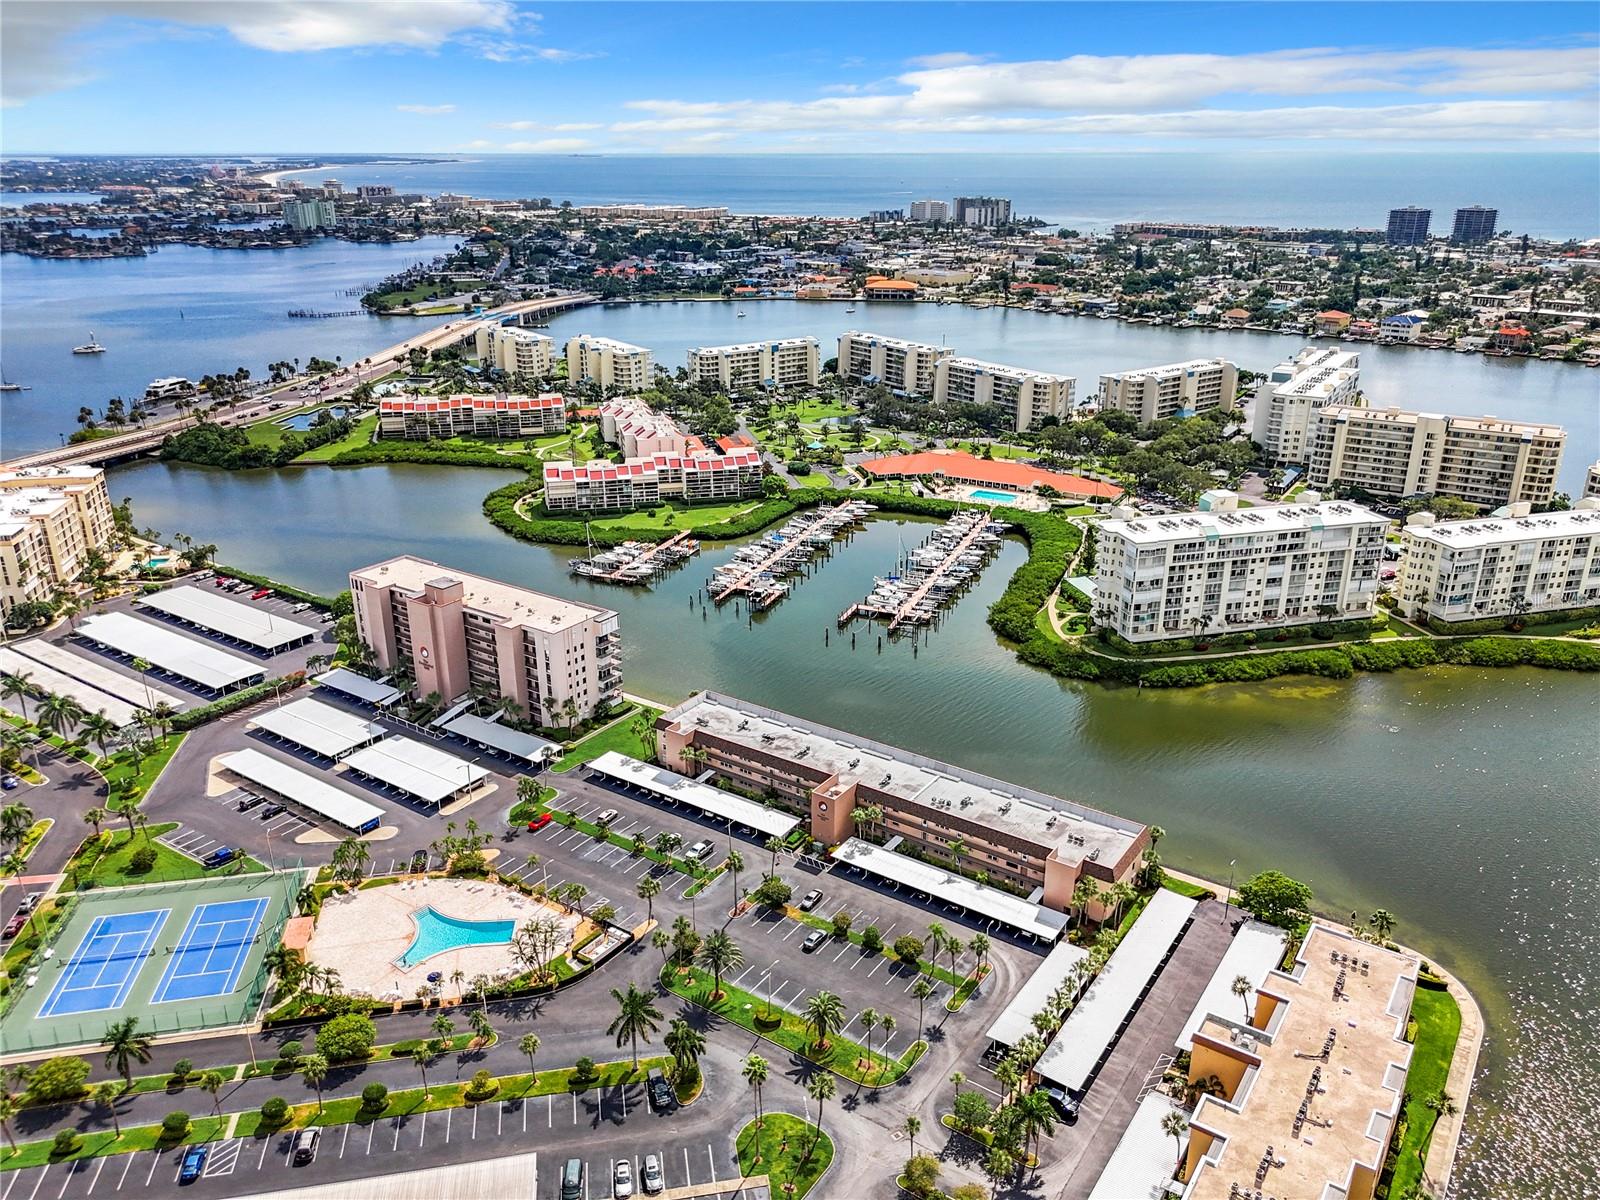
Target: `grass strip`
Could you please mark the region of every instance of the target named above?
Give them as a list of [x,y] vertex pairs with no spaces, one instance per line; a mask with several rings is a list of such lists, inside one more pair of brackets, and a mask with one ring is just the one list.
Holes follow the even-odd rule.
[[1414,1050],[1406,1081],[1407,1100],[1400,1122],[1401,1133],[1394,1147],[1388,1194],[1395,1197],[1408,1195],[1411,1187],[1421,1183],[1429,1146],[1440,1113],[1428,1105],[1444,1093],[1461,1025],[1460,1005],[1448,991],[1418,987],[1412,1002],[1412,1019],[1416,1024]]
[[745,1177],[764,1175],[769,1179],[769,1195],[798,1199],[806,1195],[832,1164],[835,1151],[831,1137],[800,1118],[786,1113],[769,1113],[758,1122],[751,1121],[740,1132],[735,1142],[741,1171]]

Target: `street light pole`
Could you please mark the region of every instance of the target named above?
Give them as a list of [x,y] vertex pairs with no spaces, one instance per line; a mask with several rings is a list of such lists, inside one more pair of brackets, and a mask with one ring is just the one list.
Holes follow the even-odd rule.
[[1231,901],[1231,897],[1236,859],[1230,861],[1230,869],[1227,890],[1225,894],[1225,902],[1223,923],[1226,924],[1229,917],[1229,906]]

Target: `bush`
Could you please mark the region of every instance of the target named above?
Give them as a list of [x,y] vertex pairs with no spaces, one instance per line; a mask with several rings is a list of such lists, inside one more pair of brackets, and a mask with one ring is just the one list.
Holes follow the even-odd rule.
[[420,1044],[419,1040],[411,1039],[394,1044],[390,1050],[391,1057],[405,1057],[415,1054]]
[[925,949],[924,941],[913,935],[908,934],[900,937],[893,944],[894,953],[899,960],[913,967],[917,965]]
[[187,731],[220,717],[247,707],[263,699],[292,690],[305,682],[304,672],[296,673],[234,692],[214,702],[181,712],[170,722],[173,731]]
[[363,1089],[361,1095],[361,1106],[363,1110],[372,1113],[380,1113],[386,1107],[388,1091],[387,1085],[377,1082],[366,1085]]
[[172,1075],[178,1082],[186,1082],[193,1069],[192,1059],[182,1058],[173,1063]]
[[834,935],[842,939],[847,938],[852,921],[852,916],[848,911],[841,909],[831,919]]
[[596,1065],[593,1059],[587,1056],[582,1056],[575,1062],[572,1073],[573,1081],[588,1081],[594,1079],[597,1074]]
[[322,1026],[316,1036],[317,1049],[330,1063],[345,1062],[368,1057],[376,1038],[376,1027],[369,1017],[360,1013],[350,1012],[331,1019]]
[[487,1069],[481,1069],[472,1076],[465,1090],[465,1098],[470,1101],[479,1101],[490,1098],[498,1091],[499,1085],[497,1081]]
[[289,1107],[287,1101],[280,1097],[272,1097],[265,1101],[260,1108],[261,1119],[264,1124],[270,1126],[276,1126],[280,1124],[286,1119]]
[[772,876],[763,881],[751,894],[752,899],[765,906],[775,908],[787,905],[792,897],[793,891],[791,886],[776,876]]
[[65,1157],[74,1153],[81,1148],[83,1138],[73,1129],[63,1129],[55,1135],[52,1143],[51,1152],[52,1157]]
[[174,1141],[181,1139],[188,1133],[191,1122],[190,1114],[181,1110],[176,1110],[166,1114],[161,1123],[161,1136],[163,1140]]
[[133,851],[128,860],[128,871],[132,874],[144,874],[150,872],[155,867],[157,860],[157,850],[147,843],[141,845]]
[[74,1099],[83,1094],[90,1069],[89,1061],[75,1056],[61,1056],[49,1059],[39,1065],[28,1078],[26,1097],[30,1102],[48,1103]]
[[880,953],[883,947],[882,933],[876,925],[868,925],[862,932],[862,948],[871,953]]

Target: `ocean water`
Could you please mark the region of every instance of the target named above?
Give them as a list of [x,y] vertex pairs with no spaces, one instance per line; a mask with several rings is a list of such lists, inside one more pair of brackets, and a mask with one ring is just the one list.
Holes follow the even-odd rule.
[[1154,219],[1302,227],[1382,228],[1390,208],[1413,204],[1432,207],[1434,231],[1448,233],[1454,208],[1477,204],[1499,208],[1501,228],[1551,238],[1589,238],[1600,234],[1600,176],[1596,155],[1576,153],[1448,153],[1364,154],[1266,150],[1258,152],[887,155],[489,155],[438,163],[345,164],[295,173],[306,180],[337,176],[349,188],[371,182],[431,195],[448,190],[499,199],[547,196],[558,202],[723,205],[738,213],[860,216],[873,209],[906,209],[914,199],[980,194],[1010,197],[1016,212],[1082,230],[1103,229],[1121,220]]

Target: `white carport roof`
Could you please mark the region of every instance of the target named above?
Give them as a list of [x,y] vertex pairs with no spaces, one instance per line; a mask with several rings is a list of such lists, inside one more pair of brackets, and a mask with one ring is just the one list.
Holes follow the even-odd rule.
[[220,756],[221,765],[243,778],[351,830],[363,830],[382,818],[384,810],[319,778],[252,748],[246,748]]
[[269,654],[309,640],[319,632],[311,626],[285,618],[270,611],[229,599],[216,591],[189,586],[180,586],[140,597],[137,603],[181,621],[239,641]]
[[83,682],[136,708],[151,708],[163,702],[180,711],[194,702],[192,698],[164,688],[154,681],[147,681],[112,670],[100,661],[72,651],[65,646],[35,638],[10,644],[12,650]]
[[717,788],[614,751],[608,751],[590,762],[589,768],[617,781],[646,790],[657,797],[689,805],[716,819],[729,820],[769,836],[784,837],[799,824],[798,818]]
[[167,627],[150,623],[121,612],[110,612],[88,617],[76,628],[79,636],[129,657],[143,659],[167,673],[186,679],[208,690],[220,692],[263,679],[266,673],[261,665],[184,636]]
[[441,728],[445,731],[470,742],[476,743],[521,759],[531,764],[543,762],[559,755],[563,749],[559,743],[525,733],[469,713],[463,713],[444,724]]
[[250,719],[255,727],[324,757],[338,759],[385,736],[384,728],[347,711],[308,697],[303,697],[280,707],[266,708]]
[[1154,894],[1097,977],[1092,982],[1036,1064],[1035,1070],[1044,1078],[1074,1092],[1081,1091],[1166,956],[1187,925],[1198,902],[1163,888]]
[[[134,724],[140,715],[138,709],[50,666],[25,657],[8,648],[0,648],[0,672],[28,675],[31,685],[50,693],[67,696],[77,702],[88,713],[99,712],[120,728]],[[31,715],[36,713],[36,706],[29,710]]]
[[986,1036],[992,1041],[1011,1047],[1033,1030],[1032,1017],[1043,1009],[1050,997],[1067,978],[1076,963],[1089,957],[1086,948],[1062,940],[1044,959],[990,1026]]
[[346,765],[365,776],[403,791],[427,803],[441,804],[487,777],[490,772],[465,760],[424,743],[400,736],[392,736],[352,753],[343,760]]
[[376,706],[385,706],[401,696],[401,691],[388,685],[365,677],[344,667],[336,667],[315,677],[317,683],[332,690]]
[[1178,1036],[1175,1044],[1181,1052],[1190,1050],[1193,1035],[1209,1015],[1215,1014],[1232,1021],[1242,1021],[1246,1001],[1232,993],[1232,983],[1240,975],[1247,977],[1253,988],[1259,986],[1283,958],[1287,935],[1281,928],[1248,919],[1239,928],[1201,997]]
[[924,893],[940,901],[956,904],[974,915],[990,919],[1020,932],[1051,941],[1059,937],[1067,921],[1066,915],[935,866],[874,845],[857,838],[850,838],[833,850],[833,857],[839,862]]
[[1167,1184],[1172,1180],[1175,1166],[1175,1144],[1160,1124],[1167,1113],[1180,1110],[1161,1092],[1152,1092],[1141,1101],[1089,1196],[1088,1200],[1168,1200]]

